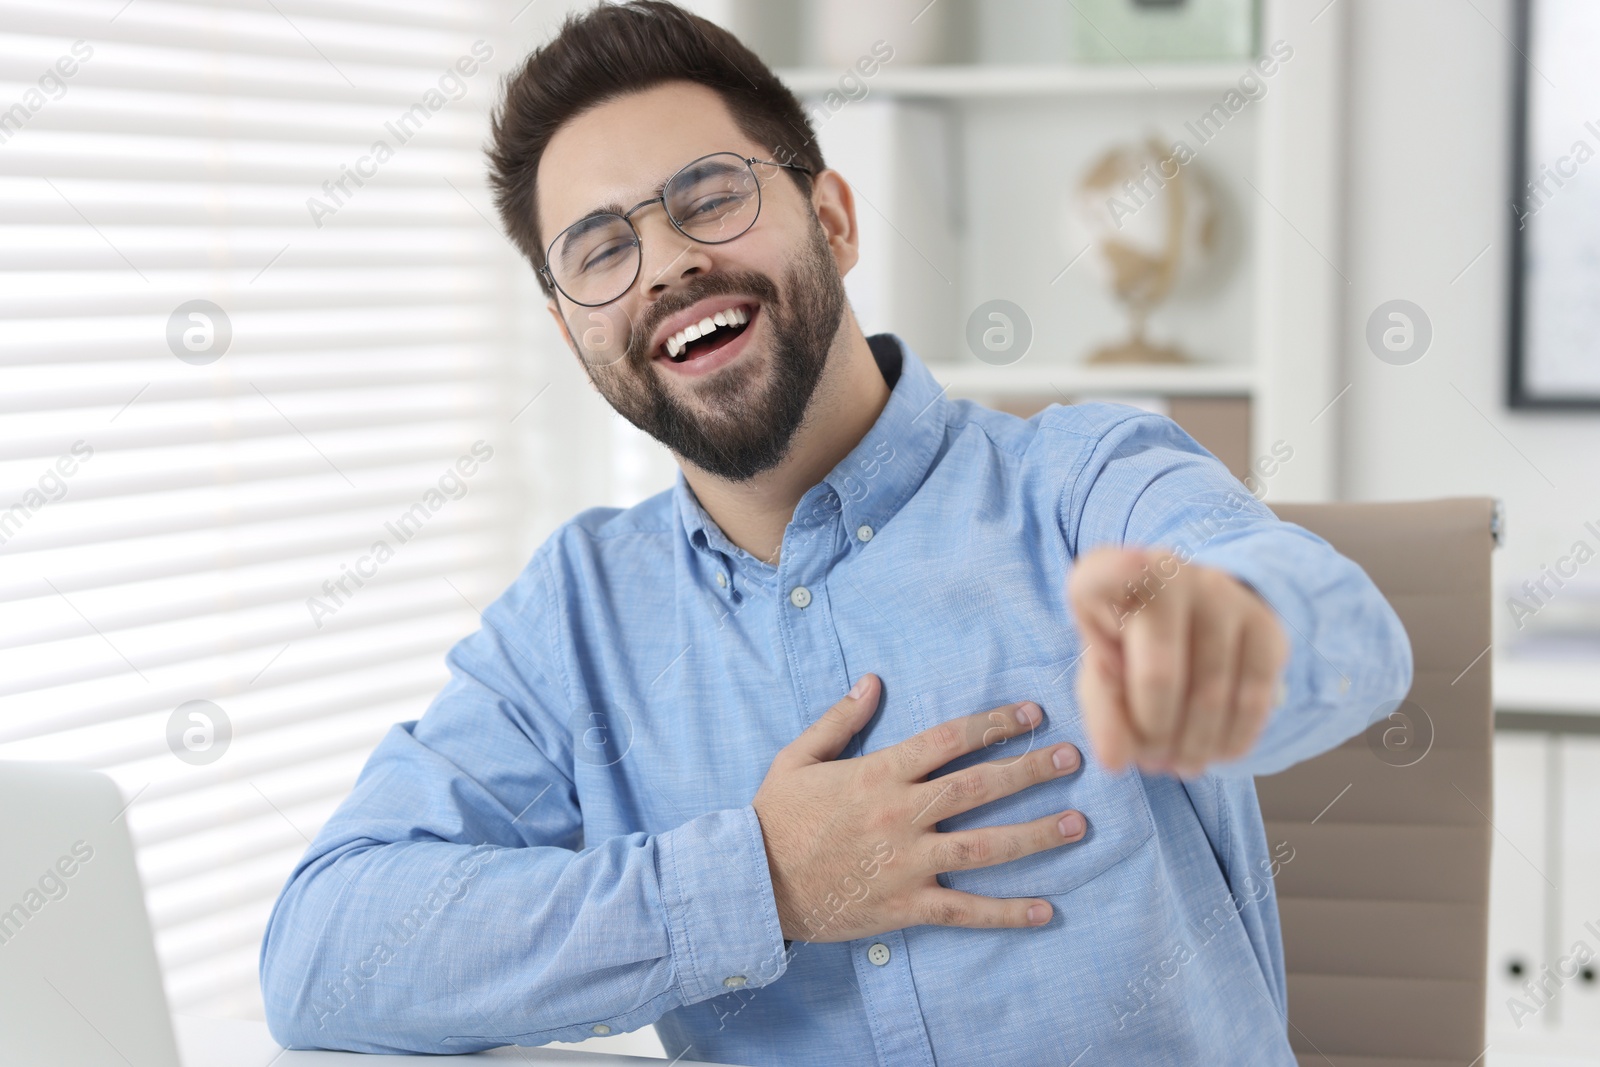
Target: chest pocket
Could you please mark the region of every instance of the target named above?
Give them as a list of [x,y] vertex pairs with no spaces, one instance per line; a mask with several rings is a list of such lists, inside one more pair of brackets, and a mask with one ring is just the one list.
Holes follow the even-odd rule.
[[1068,671],[1053,684],[1043,669],[1022,665],[980,678],[961,681],[917,694],[910,702],[919,731],[949,719],[1022,700],[1034,700],[1043,711],[1043,722],[1033,731],[964,756],[937,772],[942,775],[981,762],[1015,759],[1030,751],[1068,740],[1084,754],[1080,769],[1069,776],[1034,785],[938,823],[940,832],[1024,822],[1073,808],[1083,813],[1089,826],[1081,841],[989,867],[939,874],[939,881],[950,888],[993,897],[1046,896],[1070,892],[1132,855],[1153,836],[1153,820],[1141,777],[1133,769],[1114,776],[1094,760],[1072,689],[1074,674]]

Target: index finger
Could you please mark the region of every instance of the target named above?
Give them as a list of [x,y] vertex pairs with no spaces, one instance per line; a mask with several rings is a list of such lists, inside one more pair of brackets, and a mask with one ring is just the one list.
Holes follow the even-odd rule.
[[881,751],[879,755],[891,760],[902,776],[911,781],[921,780],[958,757],[1032,730],[1042,719],[1042,711],[1034,701],[1020,701],[999,706],[980,713],[954,718],[929,728]]

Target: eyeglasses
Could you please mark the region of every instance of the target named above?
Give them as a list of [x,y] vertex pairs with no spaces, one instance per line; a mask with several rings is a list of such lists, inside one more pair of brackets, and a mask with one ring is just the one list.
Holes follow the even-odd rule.
[[641,202],[622,215],[605,211],[585,217],[560,232],[549,245],[539,273],[574,304],[591,308],[614,301],[628,291],[638,276],[642,263],[641,238],[630,217],[649,205],[660,202],[673,226],[683,235],[703,244],[722,244],[741,236],[754,225],[761,207],[761,183],[754,166],[783,167],[811,175],[812,170],[795,164],[766,161],[721,151],[695,159],[673,174],[662,187],[662,195]]

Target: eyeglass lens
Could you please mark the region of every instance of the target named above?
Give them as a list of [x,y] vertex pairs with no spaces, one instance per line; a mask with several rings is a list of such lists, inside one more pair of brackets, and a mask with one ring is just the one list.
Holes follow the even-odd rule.
[[[704,243],[723,243],[741,235],[751,227],[757,214],[759,187],[752,170],[741,157],[729,153],[709,156],[692,163],[672,177],[662,193],[670,219],[688,236]],[[639,239],[626,219],[607,213],[582,220],[562,232],[553,244],[549,263],[556,283],[574,302],[599,305],[625,293],[636,276],[640,258]]]

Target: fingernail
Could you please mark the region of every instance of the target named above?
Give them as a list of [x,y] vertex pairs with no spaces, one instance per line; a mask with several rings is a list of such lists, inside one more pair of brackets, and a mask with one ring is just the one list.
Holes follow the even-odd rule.
[[1052,756],[1052,762],[1057,771],[1065,771],[1073,769],[1077,765],[1078,755],[1072,747],[1064,747],[1057,750]]
[[867,690],[869,682],[869,676],[863,675],[849,691],[848,696],[854,699],[859,699],[864,695]]
[[1021,704],[1016,711],[1016,718],[1020,725],[1030,727],[1037,724],[1041,713],[1037,705],[1030,702]]
[[1034,904],[1027,909],[1027,919],[1032,924],[1041,924],[1047,921],[1049,914],[1049,909],[1046,905],[1040,904]]
[[1076,812],[1071,812],[1062,816],[1058,823],[1058,829],[1062,836],[1070,838],[1081,832],[1084,826],[1082,816]]

